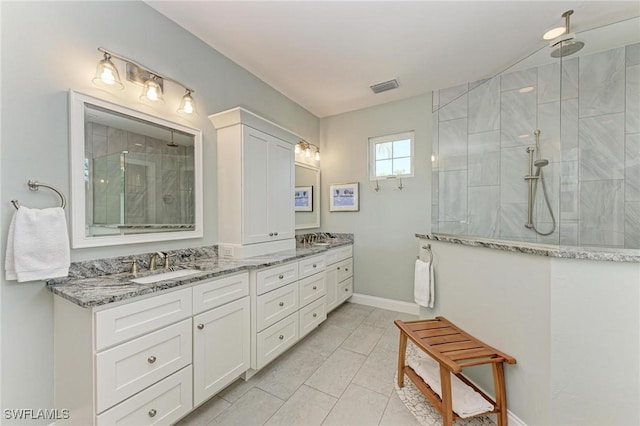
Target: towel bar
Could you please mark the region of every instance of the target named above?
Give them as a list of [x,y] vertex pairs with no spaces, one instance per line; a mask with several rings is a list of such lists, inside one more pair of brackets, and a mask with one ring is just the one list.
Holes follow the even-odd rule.
[[[29,180],[28,185],[30,190],[38,190],[40,186],[50,189],[58,194],[61,200],[61,208],[65,209],[66,205],[66,199],[64,195],[61,191],[56,188],[52,186],[47,184],[41,183],[35,180]],[[10,201],[17,210],[20,206],[18,200],[14,200],[16,199]]]

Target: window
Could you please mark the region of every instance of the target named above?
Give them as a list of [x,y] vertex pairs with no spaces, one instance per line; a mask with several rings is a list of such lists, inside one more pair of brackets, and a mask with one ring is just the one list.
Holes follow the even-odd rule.
[[369,176],[370,180],[382,179],[390,177],[409,177],[413,176],[413,152],[414,132],[412,131],[398,134],[369,138],[369,156],[370,160],[369,169],[370,171]]

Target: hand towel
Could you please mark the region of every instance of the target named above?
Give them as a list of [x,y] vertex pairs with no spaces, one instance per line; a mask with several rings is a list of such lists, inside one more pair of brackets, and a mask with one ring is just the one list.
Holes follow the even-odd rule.
[[70,252],[67,225],[64,210],[60,207],[44,209],[32,209],[21,206],[14,214],[9,229],[5,262],[6,279],[21,282],[47,279],[67,276],[70,264]]
[[[463,382],[455,375],[451,375],[451,381],[452,407],[454,412],[461,418],[466,418],[486,412],[492,411],[495,408],[480,394]],[[436,361],[430,358],[423,358],[419,359],[411,357],[407,359],[407,363],[429,386],[435,392],[441,397],[442,392],[441,390],[440,367]]]
[[415,265],[414,286],[414,298],[416,303],[422,306],[432,308],[434,307],[435,298],[434,277],[433,268],[431,262],[425,262],[417,258]]

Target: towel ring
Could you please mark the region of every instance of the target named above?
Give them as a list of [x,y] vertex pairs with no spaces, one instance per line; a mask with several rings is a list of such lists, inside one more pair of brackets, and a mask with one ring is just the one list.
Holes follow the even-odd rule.
[[430,263],[433,263],[433,254],[431,249],[431,245],[429,244],[422,246],[422,249],[427,250],[427,251],[429,255]]
[[[66,205],[66,199],[64,195],[61,191],[54,187],[50,185],[38,182],[37,180],[29,180],[28,183],[29,189],[34,191],[38,190],[41,186],[49,189],[57,193],[61,200],[61,208],[65,209]],[[20,206],[18,200],[15,199],[10,201],[14,206],[17,210]]]

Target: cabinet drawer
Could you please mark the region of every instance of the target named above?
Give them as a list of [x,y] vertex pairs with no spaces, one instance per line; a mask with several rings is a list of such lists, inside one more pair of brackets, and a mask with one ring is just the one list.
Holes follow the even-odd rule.
[[299,279],[307,277],[322,271],[325,269],[326,264],[324,255],[320,255],[301,260],[298,264],[299,275]]
[[188,366],[120,404],[97,416],[97,426],[129,425],[134,426],[159,425],[171,425],[192,409],[192,367]]
[[299,310],[299,316],[300,338],[306,335],[326,319],[326,297],[321,297],[321,298]]
[[278,321],[298,310],[298,288],[297,283],[293,283],[257,297],[256,306],[257,330],[259,331],[274,324]]
[[325,260],[327,265],[329,265],[346,259],[352,257],[352,252],[353,248],[352,244],[347,246],[341,247],[329,250],[325,254]]
[[96,312],[96,351],[112,345],[147,333],[186,318],[192,315],[192,292],[191,288],[177,291],[122,305],[117,307]]
[[299,288],[299,306],[302,307],[326,294],[326,271],[303,279],[298,282]]
[[262,294],[280,287],[295,281],[298,279],[298,262],[294,262],[288,264],[268,269],[269,270],[258,271],[256,275],[257,283],[257,294]]
[[338,284],[338,303],[341,303],[347,300],[353,293],[353,283],[352,278],[348,278],[348,279]]
[[97,412],[99,413],[158,381],[181,368],[191,363],[192,355],[192,337],[191,318],[181,322],[120,345],[97,354],[96,359],[96,379],[97,385],[96,400]]
[[298,318],[298,313],[295,313],[277,323],[261,332],[257,333],[257,369],[260,369],[287,349],[297,342],[298,338],[299,327]]
[[212,281],[197,285],[193,287],[193,313],[197,314],[243,297],[249,295],[248,273],[244,273],[218,279]]
[[352,258],[350,258],[342,261],[338,264],[337,268],[338,282],[341,282],[350,277],[353,275],[352,268],[353,270],[352,263]]

